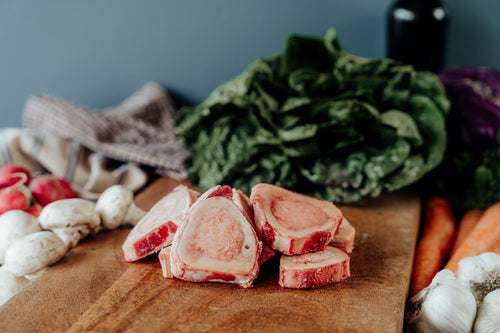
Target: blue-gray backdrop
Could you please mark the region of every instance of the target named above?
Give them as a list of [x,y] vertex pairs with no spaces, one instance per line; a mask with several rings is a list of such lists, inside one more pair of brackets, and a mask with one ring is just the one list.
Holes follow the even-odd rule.
[[[322,35],[330,27],[336,27],[344,47],[348,52],[367,57],[385,57],[385,34],[386,12],[391,0],[257,0],[247,1],[225,0],[143,0],[93,0],[79,1],[57,0],[0,0],[0,127],[21,127],[21,116],[26,98],[32,94],[49,93],[92,108],[103,108],[117,104],[147,81],[159,82],[173,93],[179,103],[195,104],[200,102],[218,85],[234,77],[256,58],[271,55],[281,51],[285,37],[292,33]],[[447,0],[451,12],[447,50],[447,67],[466,65],[480,65],[500,68],[500,0]]]

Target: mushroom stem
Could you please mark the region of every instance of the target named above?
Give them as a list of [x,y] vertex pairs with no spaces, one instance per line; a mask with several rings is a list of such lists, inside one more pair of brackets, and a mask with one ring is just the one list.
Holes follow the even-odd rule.
[[66,246],[67,250],[69,250],[77,245],[79,241],[85,237],[90,234],[90,228],[86,225],[81,225],[67,228],[53,228],[51,231],[58,235]]
[[135,226],[142,217],[144,217],[146,213],[147,212],[138,207],[133,203],[131,203],[124,218],[123,222],[124,222],[133,226]]

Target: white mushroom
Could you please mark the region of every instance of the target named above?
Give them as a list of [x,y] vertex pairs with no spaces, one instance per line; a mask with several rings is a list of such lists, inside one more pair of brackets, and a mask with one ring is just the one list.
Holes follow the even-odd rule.
[[21,210],[10,210],[1,215],[0,216],[0,264],[4,263],[5,254],[9,246],[16,240],[26,235],[41,231],[41,227],[37,219],[33,216]]
[[86,225],[80,225],[75,227],[65,228],[53,228],[51,231],[58,235],[61,239],[65,245],[68,250],[76,246],[79,241],[85,237],[90,234],[90,228]]
[[0,307],[5,303],[12,297],[22,290],[25,286],[29,284],[30,281],[23,276],[19,277],[15,275],[11,272],[2,266],[0,269]]
[[48,230],[59,228],[69,228],[78,227],[84,225],[88,227],[91,232],[97,232],[100,226],[100,217],[96,210],[95,203],[89,200],[78,198],[74,198],[70,199],[65,199],[52,202],[43,208],[38,219],[43,229]]
[[107,229],[113,229],[126,224],[134,225],[147,213],[135,205],[133,201],[133,191],[122,185],[113,185],[104,191],[97,201],[96,208],[100,216],[103,227]]
[[15,241],[7,250],[5,257],[5,268],[17,276],[22,276],[35,273],[46,267],[55,263],[62,259],[66,253],[66,247],[62,240],[54,233],[50,231],[41,231],[39,232],[27,235]]

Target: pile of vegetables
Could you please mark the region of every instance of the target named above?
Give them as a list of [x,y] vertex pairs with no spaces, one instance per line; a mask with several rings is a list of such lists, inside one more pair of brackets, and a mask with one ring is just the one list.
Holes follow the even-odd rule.
[[432,197],[427,200],[424,211],[423,232],[417,248],[412,276],[409,306],[407,316],[408,322],[416,332],[497,332],[500,326],[500,253],[500,201],[483,210],[474,209],[466,212],[457,224],[448,200],[440,197]]
[[260,182],[270,183],[324,199],[341,203],[355,202],[365,197],[378,195],[384,190],[393,191],[414,183],[442,162],[446,146],[445,118],[450,104],[436,75],[387,59],[371,59],[359,58],[344,51],[334,29],[329,29],[324,38],[295,35],[290,36],[286,41],[283,53],[267,58],[258,59],[241,74],[218,88],[200,105],[183,107],[176,118],[176,131],[183,139],[192,156],[192,164],[189,170],[190,180],[203,191],[222,183],[249,192],[252,186]]
[[432,195],[426,199],[421,237],[417,247],[412,278],[408,316],[408,322],[416,332],[498,332],[500,323],[500,227],[500,71],[491,68],[463,67],[445,71],[439,74],[451,103],[450,113],[447,118],[448,144],[443,163],[425,177],[421,184],[424,193]]
[[471,209],[484,209],[500,200],[500,130],[500,71],[492,68],[474,67],[460,67],[442,72],[438,75],[444,86],[451,102],[451,109],[447,119],[448,145],[443,163],[429,175],[429,181],[424,181],[427,188],[435,194],[448,198],[456,214],[461,215]]
[[38,216],[42,208],[53,201],[75,197],[76,195],[70,184],[64,179],[51,174],[42,174],[32,175],[31,172],[22,166],[10,163],[0,168],[0,215],[11,210],[22,210],[36,217]]

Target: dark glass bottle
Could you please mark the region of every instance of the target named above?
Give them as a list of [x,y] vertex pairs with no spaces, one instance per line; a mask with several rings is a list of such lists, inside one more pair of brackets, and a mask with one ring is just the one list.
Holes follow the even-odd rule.
[[444,68],[447,28],[448,19],[449,13],[445,5],[440,0],[398,0],[391,5],[388,11],[387,38],[387,56],[400,61],[414,65],[416,68],[438,72]]

